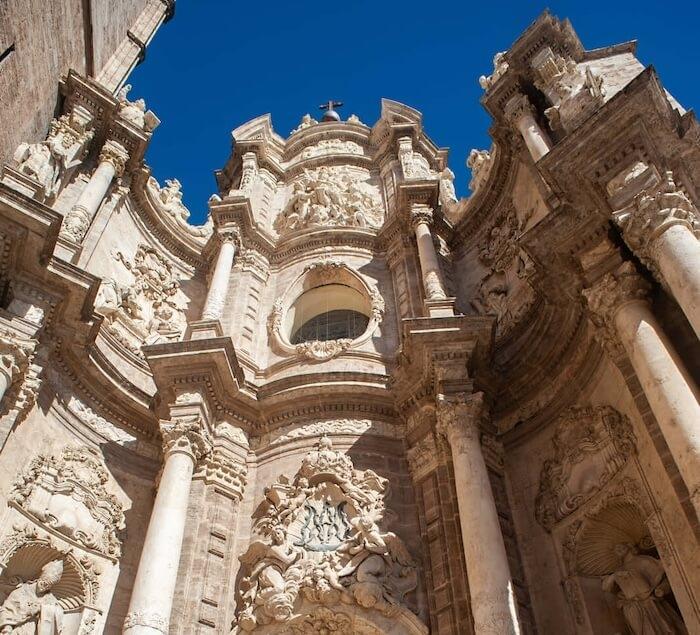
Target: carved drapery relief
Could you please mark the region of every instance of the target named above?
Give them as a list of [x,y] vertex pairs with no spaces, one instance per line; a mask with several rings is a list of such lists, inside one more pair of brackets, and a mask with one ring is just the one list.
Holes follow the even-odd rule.
[[[696,237],[700,238],[700,223],[698,210],[674,180],[672,172],[667,171],[664,178],[659,184],[640,193],[628,207],[614,212],[613,218],[621,229],[625,241],[645,265],[659,278],[661,277],[656,266],[655,239],[671,227],[678,225],[686,226]],[[639,168],[643,165],[646,171],[646,165],[642,163]]]
[[479,253],[479,260],[487,270],[486,275],[481,279],[474,298],[471,302],[472,307],[481,315],[494,315],[497,320],[497,334],[501,336],[509,332],[529,310],[535,301],[534,291],[526,280],[532,272],[532,262],[529,257],[518,245],[519,230],[517,216],[512,208],[490,229],[485,243]]
[[181,183],[176,179],[169,179],[165,181],[165,186],[161,187],[155,177],[151,176],[147,181],[146,190],[152,203],[159,211],[173,220],[178,228],[196,238],[201,238],[210,236],[213,230],[213,226],[210,216],[203,226],[194,226],[188,223],[190,212],[184,204],[182,198]]
[[506,50],[495,54],[493,61],[493,71],[491,75],[487,76],[483,75],[479,77],[479,84],[484,91],[489,90],[505,73],[509,67],[508,63],[505,58],[506,54]]
[[28,414],[35,402],[41,383],[39,376],[40,368],[33,364],[36,352],[38,341],[20,336],[7,330],[0,330],[0,371],[5,377],[7,383],[2,400],[0,415],[15,410],[15,425],[23,420]]
[[33,144],[23,143],[18,147],[13,156],[14,164],[17,170],[39,184],[42,189],[43,197],[51,201],[55,198],[64,183],[64,176],[84,159],[94,134],[92,129],[93,117],[86,109],[76,105],[71,111],[50,122],[48,135],[45,141]]
[[472,149],[466,162],[467,167],[471,170],[472,176],[469,185],[470,190],[474,193],[487,181],[493,162],[492,151]]
[[294,478],[280,477],[266,492],[266,498],[256,512],[254,530],[261,538],[252,542],[247,552],[241,557],[242,575],[239,585],[236,617],[238,630],[249,632],[267,625],[288,622],[302,604],[336,606],[347,604],[390,615],[406,612],[403,597],[417,586],[417,567],[400,538],[379,528],[384,518],[387,481],[370,470],[356,470],[348,456],[333,449],[330,439],[322,437],[316,449],[307,454]]
[[313,170],[306,170],[293,184],[290,199],[275,220],[274,229],[281,235],[292,231],[315,227],[338,227],[379,228],[383,222],[384,214],[383,203],[377,187],[369,183],[369,173],[365,170],[343,166],[323,166]]
[[[385,308],[385,301],[376,287],[369,283],[354,270],[341,261],[321,259],[306,266],[302,274],[288,289],[285,295],[275,301],[267,322],[269,336],[280,351],[288,355],[298,355],[313,361],[325,361],[336,357],[348,349],[360,347],[373,336],[383,319]],[[369,322],[363,334],[353,340],[345,338],[321,341],[309,341],[292,345],[283,327],[284,319],[291,306],[296,299],[295,294],[302,289],[306,291],[314,287],[336,283],[350,286],[369,299],[370,305]]]
[[535,512],[538,522],[548,529],[577,509],[603,488],[622,468],[635,450],[635,439],[629,420],[610,406],[574,407],[562,414],[555,423],[552,458],[546,459],[541,470],[539,490],[535,504]]
[[553,130],[565,133],[570,132],[602,105],[605,95],[602,78],[595,75],[589,67],[581,68],[572,58],[565,58],[546,47],[533,57],[532,64],[536,77],[535,85],[549,98],[553,105],[545,111]]
[[125,526],[122,504],[104,487],[110,478],[98,452],[90,448],[66,446],[58,455],[40,455],[31,462],[27,470],[18,477],[10,495],[10,502],[41,524],[45,525],[85,548],[96,551],[112,559],[117,559],[121,554],[121,543],[120,534]]
[[132,283],[124,284],[112,278],[103,279],[95,301],[95,309],[105,317],[108,329],[118,340],[134,353],[140,355],[140,347],[145,343],[153,343],[163,339],[170,340],[177,338],[186,326],[183,302],[183,295],[180,291],[179,276],[170,262],[154,248],[141,243],[132,260],[127,260],[120,251],[114,254],[115,260],[120,261],[132,276]]

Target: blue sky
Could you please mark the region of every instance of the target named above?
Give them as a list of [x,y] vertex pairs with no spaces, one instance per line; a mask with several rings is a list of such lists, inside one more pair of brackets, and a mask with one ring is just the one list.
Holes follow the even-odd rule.
[[[142,97],[161,120],[146,157],[158,181],[174,177],[182,181],[185,201],[195,223],[204,221],[207,199],[216,189],[213,171],[223,166],[230,152],[231,130],[252,118],[270,111],[276,131],[286,137],[306,111],[318,117],[318,105],[332,97],[346,103],[340,111],[344,118],[355,112],[369,126],[377,120],[382,96],[401,101],[423,112],[426,131],[439,146],[450,148],[450,165],[455,173],[458,194],[466,196],[469,174],[464,161],[472,147],[488,147],[489,118],[479,103],[478,75],[490,73],[493,53],[507,48],[547,5],[507,0],[474,2],[444,0],[440,3],[387,0],[344,2],[325,0],[314,2],[242,2],[234,0],[177,0],[176,16],[159,31],[149,47],[145,61],[133,72],[131,99]],[[644,64],[654,64],[666,87],[687,109],[700,104],[698,28],[700,24],[700,4],[688,2],[553,2],[548,9],[557,16],[569,18],[587,49],[638,39],[638,56]]]

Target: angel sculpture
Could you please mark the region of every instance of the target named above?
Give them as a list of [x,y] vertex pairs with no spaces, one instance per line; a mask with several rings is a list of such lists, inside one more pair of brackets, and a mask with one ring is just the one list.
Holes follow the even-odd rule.
[[250,569],[250,573],[243,579],[241,586],[241,604],[243,608],[238,619],[238,626],[245,631],[251,631],[259,624],[269,624],[273,622],[283,622],[292,616],[294,603],[298,595],[299,588],[305,572],[301,562],[302,552],[287,541],[286,529],[279,524],[270,532],[271,544],[259,540],[252,543],[247,553],[241,559],[242,566]]

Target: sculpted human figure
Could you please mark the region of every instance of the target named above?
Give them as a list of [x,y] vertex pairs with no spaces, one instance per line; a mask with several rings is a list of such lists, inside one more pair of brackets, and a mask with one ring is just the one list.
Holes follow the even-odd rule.
[[618,604],[633,635],[661,634],[665,635],[688,633],[681,619],[665,598],[671,591],[663,567],[659,560],[651,556],[637,554],[637,550],[632,544],[620,543],[615,546],[615,553],[621,560],[620,568],[602,579],[602,586],[605,591],[617,592]]
[[42,142],[31,144],[23,144],[19,147],[15,156],[18,171],[31,177],[37,181],[43,186],[44,190],[47,195],[52,193],[55,187],[59,172],[59,166],[52,152],[48,142]]
[[[49,591],[61,580],[63,572],[63,561],[59,559],[47,563],[42,569],[40,575],[36,580],[23,582],[10,592],[0,607],[0,635],[33,635],[37,632],[41,635],[60,635],[63,619],[63,612],[56,597]],[[41,625],[40,630],[36,629],[41,618]]]

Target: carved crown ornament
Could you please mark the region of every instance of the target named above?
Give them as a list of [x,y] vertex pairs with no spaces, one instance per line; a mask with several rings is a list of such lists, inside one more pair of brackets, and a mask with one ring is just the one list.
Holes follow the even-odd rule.
[[540,475],[539,491],[535,503],[535,514],[539,523],[549,530],[557,523],[578,509],[602,489],[625,465],[629,457],[636,452],[636,441],[629,420],[609,405],[592,407],[574,407],[562,414],[555,423],[551,457],[545,460]]
[[[288,356],[298,356],[314,361],[325,361],[333,358],[348,350],[359,348],[373,336],[383,319],[385,308],[385,303],[377,288],[366,280],[356,271],[343,262],[330,259],[320,259],[307,265],[303,271],[281,297],[277,299],[268,318],[268,333],[277,350]],[[318,287],[332,284],[343,285],[360,294],[363,298],[368,319],[367,327],[361,335],[353,339],[348,338],[307,341],[295,344],[290,342],[293,314],[292,308],[298,306],[304,294]],[[341,309],[346,307],[329,306],[329,310],[335,308]]]
[[[348,456],[336,450],[328,437],[322,437],[316,448],[307,453],[293,479],[283,476],[265,490],[265,498],[255,512],[253,530],[256,536],[241,559],[241,576],[238,583],[235,632],[272,632],[277,627],[291,627],[294,632],[324,632],[324,624],[337,622],[350,626],[345,616],[331,617],[340,608],[361,614],[370,625],[387,616],[404,625],[403,633],[424,633],[425,627],[406,606],[405,596],[417,587],[417,565],[397,534],[381,529],[386,512],[387,480],[370,470],[357,470]],[[318,616],[318,629],[310,616]]]
[[105,487],[110,478],[99,453],[92,448],[67,446],[60,453],[53,455],[39,455],[30,464],[26,471],[20,474],[15,482],[9,498],[11,504],[40,525],[49,528],[71,542],[85,549],[96,552],[114,560],[121,556],[121,533],[125,527],[125,522],[122,505]]

